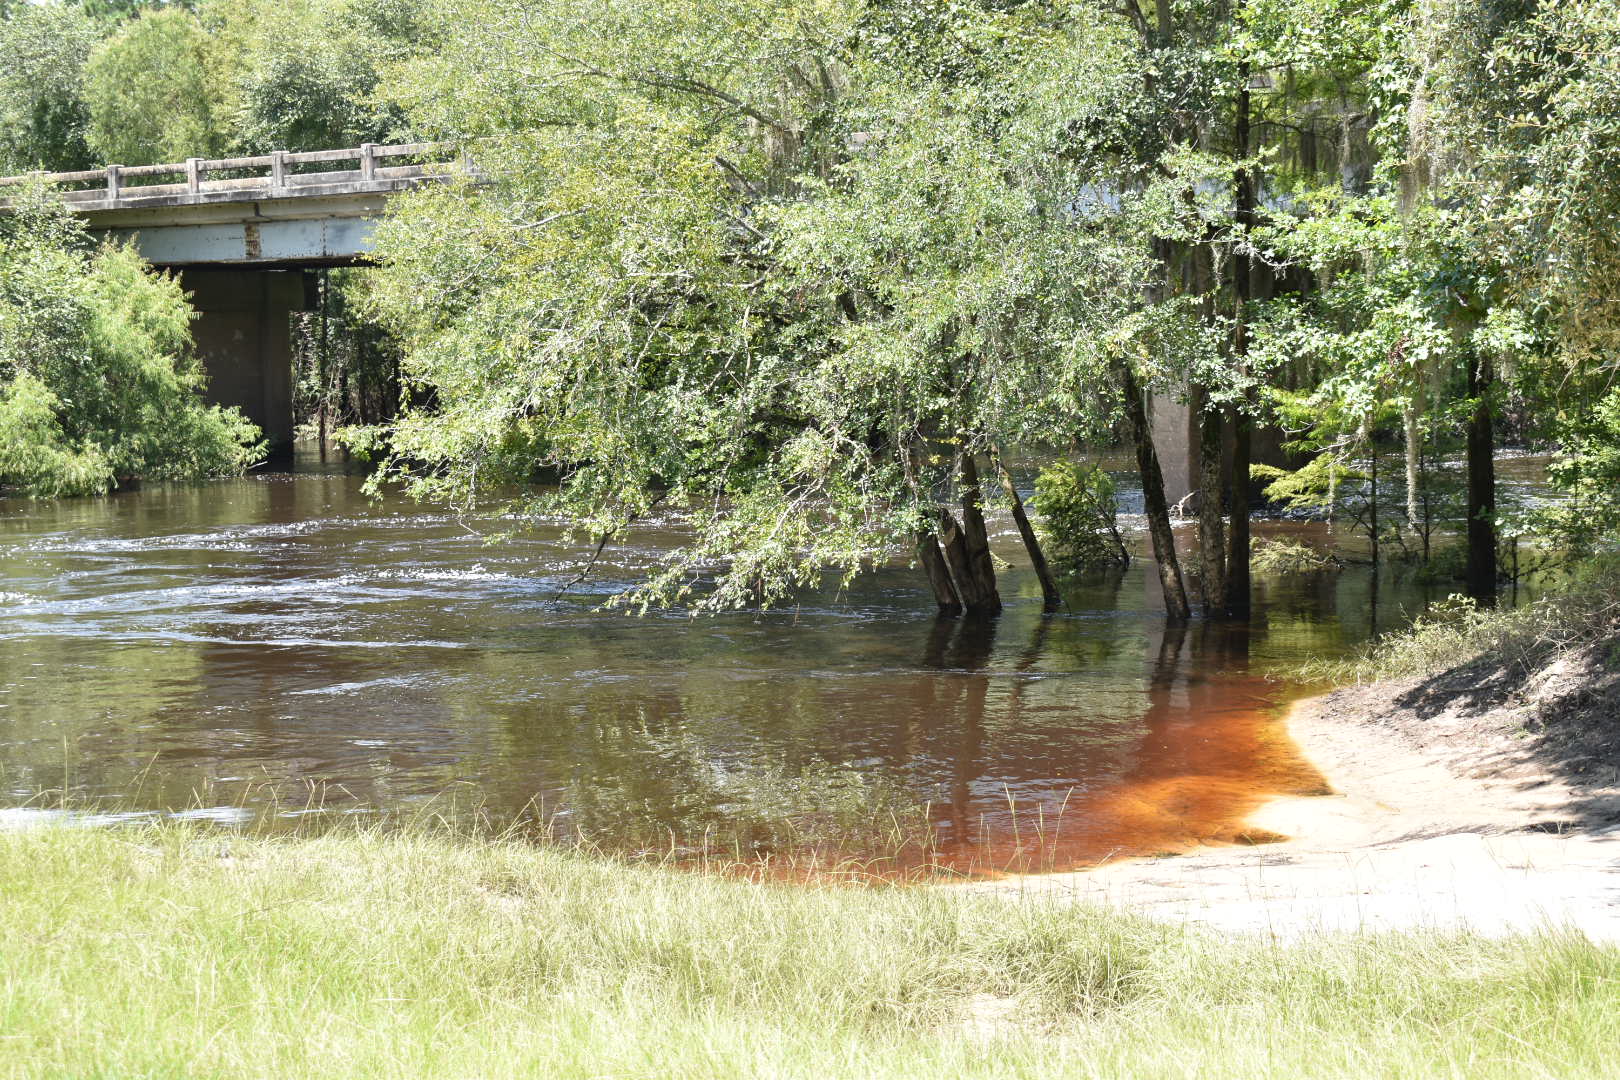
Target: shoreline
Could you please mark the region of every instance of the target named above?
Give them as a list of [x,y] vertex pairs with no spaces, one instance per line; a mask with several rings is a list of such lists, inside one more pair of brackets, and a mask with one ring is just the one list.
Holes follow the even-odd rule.
[[1136,858],[1082,870],[959,886],[1002,895],[1069,899],[1128,910],[1166,921],[1292,939],[1323,932],[1423,930],[1470,931],[1493,936],[1568,928],[1600,941],[1620,942],[1620,829],[1570,827],[1568,808],[1591,796],[1523,765],[1491,776],[1467,764],[1501,760],[1502,748],[1473,739],[1442,745],[1412,738],[1375,703],[1391,706],[1399,687],[1375,683],[1293,702],[1281,722],[1301,753],[1327,779],[1331,794],[1276,797],[1249,817],[1250,826],[1289,837],[1281,842],[1249,846],[1204,847],[1182,855]]

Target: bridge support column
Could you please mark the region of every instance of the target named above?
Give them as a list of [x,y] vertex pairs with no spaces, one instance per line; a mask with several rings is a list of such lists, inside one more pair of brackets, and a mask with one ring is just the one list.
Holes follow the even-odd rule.
[[1200,429],[1199,420],[1185,403],[1181,403],[1166,395],[1154,394],[1150,401],[1151,431],[1163,475],[1167,502],[1174,507],[1195,490],[1198,482]]
[[293,440],[291,312],[306,307],[302,274],[295,271],[213,270],[187,268],[179,275],[198,313],[192,332],[209,380],[205,398],[211,403],[237,407],[264,431],[272,455],[290,455]]

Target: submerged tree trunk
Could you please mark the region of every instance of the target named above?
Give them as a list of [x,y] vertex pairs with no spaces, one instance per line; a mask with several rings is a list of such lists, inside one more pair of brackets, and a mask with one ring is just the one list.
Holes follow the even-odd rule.
[[964,527],[947,507],[940,507],[938,512],[940,524],[939,542],[962,605],[963,614],[976,617],[987,617],[999,614],[1001,607],[993,576],[987,582],[982,574],[976,573]]
[[1010,504],[1013,517],[1043,591],[1043,612],[1057,612],[1061,606],[1061,594],[1051,571],[1038,537],[1027,515],[1025,507],[1010,473],[997,452],[992,459]]
[[1468,393],[1475,403],[1467,431],[1467,586],[1470,595],[1482,604],[1494,604],[1498,576],[1495,526],[1494,431],[1490,398],[1494,379],[1493,367],[1487,356],[1470,356],[1468,368]]
[[[1249,501],[1251,453],[1251,419],[1242,401],[1232,411],[1233,451],[1231,467],[1231,525],[1228,550],[1225,606],[1228,616],[1246,619],[1250,612],[1250,554]],[[1235,129],[1235,151],[1240,163],[1234,177],[1236,193],[1235,224],[1243,231],[1242,244],[1250,243],[1256,220],[1257,202],[1253,176],[1246,162],[1250,149],[1250,69],[1246,61],[1238,69],[1239,88]],[[1232,347],[1234,370],[1241,380],[1248,375],[1249,321],[1253,270],[1251,257],[1241,249],[1233,254],[1235,314]]]
[[1230,414],[1233,436],[1231,479],[1231,522],[1227,566],[1225,608],[1227,616],[1240,619],[1249,617],[1251,588],[1250,565],[1250,500],[1251,420],[1241,407],[1235,407]]
[[1160,463],[1153,442],[1140,387],[1128,360],[1122,358],[1115,361],[1114,368],[1123,388],[1127,421],[1136,455],[1144,494],[1144,506],[1153,550],[1163,588],[1167,614],[1173,620],[1186,620],[1190,615],[1190,607],[1174,544]]
[[964,592],[964,604],[967,614],[983,616],[998,616],[1003,609],[996,583],[994,564],[989,547],[987,530],[983,514],[983,496],[975,455],[964,451],[960,460],[962,527],[968,571],[973,583],[971,588],[964,590],[959,580],[959,591]]
[[1220,410],[1208,408],[1208,393],[1204,387],[1194,387],[1192,406],[1199,419],[1199,505],[1200,581],[1203,605],[1207,614],[1212,614],[1224,604],[1226,585],[1226,559],[1225,500],[1222,481],[1224,428]]
[[963,605],[948,568],[937,534],[933,532],[923,531],[917,536],[917,551],[918,559],[928,579],[938,605],[939,615],[946,617],[955,617],[962,613]]
[[1412,399],[1405,408],[1403,416],[1406,495],[1406,515],[1409,528],[1415,531],[1420,528],[1421,502],[1421,439],[1419,423],[1420,405],[1417,397],[1418,391],[1414,390]]
[[1371,557],[1375,576],[1381,560],[1379,528],[1378,448],[1370,432],[1368,441],[1370,465],[1369,474],[1369,534],[1371,549]]

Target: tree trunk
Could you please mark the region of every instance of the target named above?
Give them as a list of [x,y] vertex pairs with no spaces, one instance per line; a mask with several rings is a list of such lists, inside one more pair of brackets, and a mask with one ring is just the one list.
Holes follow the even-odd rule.
[[1233,433],[1233,448],[1231,472],[1231,517],[1227,566],[1225,609],[1229,617],[1243,619],[1249,616],[1251,603],[1250,546],[1250,496],[1251,428],[1250,419],[1240,406],[1231,410],[1229,419]]
[[1488,357],[1472,355],[1470,350],[1468,373],[1468,393],[1475,403],[1467,431],[1467,585],[1469,594],[1482,604],[1494,605],[1497,583],[1497,562],[1495,516],[1494,441],[1493,419],[1490,399],[1494,378],[1493,367]]
[[1375,576],[1380,562],[1378,467],[1378,449],[1373,437],[1369,434],[1368,443],[1370,458],[1369,483],[1370,498],[1369,505],[1369,534],[1371,546],[1371,556]]
[[998,616],[1003,609],[996,583],[994,564],[989,547],[987,530],[982,509],[983,503],[981,483],[974,454],[964,451],[960,460],[962,527],[969,569],[974,581],[972,593],[976,599],[964,598],[967,613],[987,617]]
[[1043,612],[1057,612],[1062,604],[1061,594],[1046,559],[1038,537],[1028,518],[1025,506],[1010,474],[998,453],[992,458],[1011,507],[1012,515],[1041,586],[1043,595]]
[[319,456],[323,463],[327,458],[327,407],[328,391],[327,387],[329,310],[329,270],[321,269],[319,281],[320,308],[316,384],[317,390],[316,403],[318,430]]
[[1414,390],[1412,399],[1406,406],[1403,416],[1406,493],[1406,514],[1409,528],[1418,531],[1421,511],[1421,480],[1420,469],[1421,439],[1419,423],[1420,405],[1417,396],[1420,391]]
[[[1231,478],[1232,516],[1227,564],[1226,612],[1233,618],[1247,618],[1250,612],[1250,552],[1249,499],[1251,454],[1251,419],[1242,401],[1231,412],[1234,447]],[[1250,151],[1250,68],[1246,61],[1238,67],[1239,90],[1236,115],[1235,152],[1240,164],[1235,174],[1235,225],[1242,230],[1241,243],[1248,244],[1256,221],[1256,199],[1254,179],[1245,161]],[[1239,378],[1246,377],[1249,340],[1249,305],[1252,294],[1252,259],[1240,249],[1233,256],[1235,315],[1232,346],[1234,369]]]
[[1175,548],[1160,464],[1153,442],[1140,386],[1128,360],[1121,358],[1114,362],[1115,372],[1123,388],[1127,421],[1136,455],[1144,494],[1144,506],[1153,550],[1164,594],[1167,614],[1174,621],[1186,620],[1190,615],[1190,607]]
[[1208,391],[1201,386],[1194,388],[1192,406],[1199,419],[1199,513],[1200,575],[1202,599],[1206,614],[1212,614],[1224,604],[1226,588],[1226,534],[1224,518],[1225,502],[1223,487],[1223,424],[1221,410],[1208,408]]
[[981,574],[976,574],[964,528],[948,508],[940,507],[938,511],[940,525],[939,542],[962,604],[963,614],[976,617],[987,617],[999,614],[1001,606],[992,575],[988,585]]
[[923,531],[917,534],[917,553],[919,561],[928,579],[938,605],[939,614],[944,617],[955,617],[962,613],[963,607],[959,594],[953,581],[936,533]]

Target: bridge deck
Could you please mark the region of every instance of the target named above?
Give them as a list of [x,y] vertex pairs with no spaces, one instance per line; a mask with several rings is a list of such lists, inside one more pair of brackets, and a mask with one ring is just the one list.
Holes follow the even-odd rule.
[[66,205],[86,218],[90,231],[117,240],[133,240],[142,256],[156,266],[282,269],[349,265],[369,261],[373,230],[389,195],[419,184],[447,179],[459,171],[452,146],[418,143],[298,153],[279,152],[253,157],[190,160],[180,163],[129,167],[114,165],[94,170],[0,178],[0,211],[8,204],[5,192],[27,182],[43,182],[57,188]]
[[[0,189],[34,181],[62,188],[61,197],[74,210],[88,214],[277,200],[388,193],[448,174],[453,149],[445,144],[417,143],[298,153],[277,151],[267,155],[221,159],[193,158],[181,163],[138,166],[109,165],[102,169],[57,173],[40,173],[0,178]],[[354,168],[307,171],[308,167],[353,161]],[[206,179],[211,172],[232,174],[220,179]],[[416,159],[406,164],[380,165],[401,159]],[[179,182],[151,182],[178,176]]]

